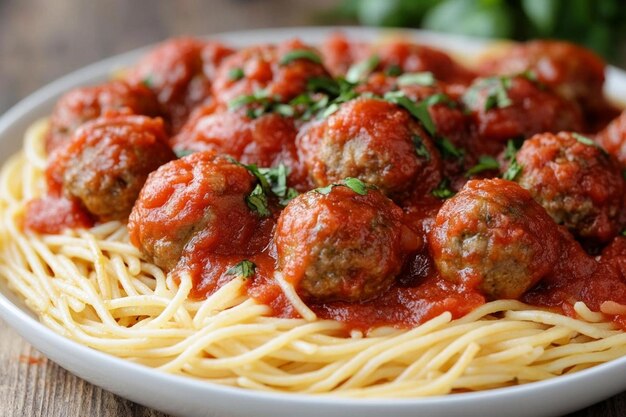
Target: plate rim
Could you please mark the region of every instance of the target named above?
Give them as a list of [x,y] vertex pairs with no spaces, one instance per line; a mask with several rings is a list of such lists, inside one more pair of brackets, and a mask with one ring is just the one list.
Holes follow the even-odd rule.
[[[171,374],[87,347],[53,331],[7,298],[4,289],[0,289],[0,317],[38,350],[63,349],[71,350],[80,359],[99,363],[113,371],[123,369],[163,384],[177,386],[197,392],[208,391],[218,395],[300,405],[321,405],[360,407],[384,406],[385,410],[392,411],[397,408],[411,406],[416,410],[421,406],[460,403],[471,401],[490,401],[507,395],[520,398],[527,398],[554,387],[590,380],[607,378],[612,374],[626,374],[626,356],[568,375],[560,376],[547,380],[513,386],[474,392],[411,398],[344,398],[326,394],[316,394],[269,392],[229,386],[181,375]],[[6,136],[6,132],[23,119],[29,119],[29,115],[36,109],[40,110],[43,104],[72,87],[85,84],[93,79],[95,74],[137,57],[153,45],[150,45],[101,60],[71,72],[40,88],[13,106],[0,117],[0,143],[15,141],[20,147],[23,142]],[[362,27],[329,26],[325,27],[294,27],[223,32],[209,35],[208,38],[231,40],[254,36],[281,38],[285,36],[307,38],[307,34],[325,35],[340,30],[350,36],[379,37],[391,33],[409,33],[414,38],[444,39],[468,41],[483,45],[491,40],[444,34],[414,29],[396,29],[390,30]],[[611,66],[607,74],[617,76],[626,86],[626,72]],[[612,391],[606,390],[605,398],[626,390],[626,382],[619,388]],[[4,164],[11,155],[1,155],[0,163]],[[26,333],[40,335],[34,342]],[[42,340],[49,349],[40,347]],[[64,363],[56,363],[65,368]]]

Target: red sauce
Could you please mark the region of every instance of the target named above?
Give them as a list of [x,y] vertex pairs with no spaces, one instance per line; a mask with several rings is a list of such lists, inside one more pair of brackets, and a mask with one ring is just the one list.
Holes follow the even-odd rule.
[[46,197],[35,199],[28,203],[24,219],[24,227],[28,230],[40,233],[51,234],[56,234],[61,232],[66,229],[87,228],[92,226],[95,223],[88,213],[75,201],[64,197],[46,196]]

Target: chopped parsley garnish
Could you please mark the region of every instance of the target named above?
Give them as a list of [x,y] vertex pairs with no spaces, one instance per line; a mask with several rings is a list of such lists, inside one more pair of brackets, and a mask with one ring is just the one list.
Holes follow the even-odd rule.
[[428,104],[426,100],[419,103],[416,103],[406,96],[403,92],[397,91],[389,92],[384,95],[384,99],[405,109],[414,117],[418,120],[430,135],[434,136],[436,132],[436,127],[428,111]]
[[417,155],[426,159],[426,161],[430,161],[431,157],[429,150],[426,147],[421,137],[417,135],[414,134],[412,137],[413,145],[414,143],[416,153]]
[[502,176],[503,179],[511,181],[515,181],[515,180],[523,170],[523,166],[522,165],[518,163],[516,159],[513,159],[510,164],[507,170]]
[[339,110],[339,104],[337,103],[331,103],[321,114],[321,118],[326,118],[334,113]]
[[249,278],[255,274],[256,265],[252,262],[248,260],[242,260],[242,261],[230,268],[225,272],[225,275],[231,275],[240,276],[245,279]]
[[257,184],[251,193],[247,196],[246,196],[245,200],[249,208],[258,213],[262,217],[268,217],[271,213],[269,209],[267,196],[261,184]]
[[232,68],[228,73],[228,78],[233,81],[236,81],[241,79],[244,78],[244,72],[242,68]]
[[180,150],[175,150],[174,152],[177,157],[178,158],[182,158],[186,156],[190,155],[196,152],[195,150],[185,149],[178,149]]
[[273,194],[279,198],[279,203],[284,206],[285,206],[294,198],[298,196],[298,192],[293,188],[287,186],[287,177],[289,173],[289,168],[281,162],[277,167],[271,168],[259,168],[258,170],[261,175],[266,179]]
[[397,82],[398,86],[402,87],[410,85],[433,86],[436,81],[434,75],[430,72],[419,72],[415,73],[407,73],[403,74],[397,78]]
[[577,133],[572,133],[572,136],[580,143],[590,146],[596,146],[596,143],[591,139],[585,136],[581,135]]
[[357,178],[349,177],[344,179],[344,184],[349,188],[356,193],[360,195],[366,195],[368,191],[367,192],[367,187],[365,183],[364,183],[360,180]]
[[246,116],[252,119],[254,119],[268,113],[275,113],[285,117],[291,117],[295,115],[295,109],[289,104],[282,104],[279,97],[272,97],[264,90],[259,90],[252,94],[239,96],[231,100],[228,104],[229,110],[233,111],[245,106],[251,106],[246,109]]
[[347,177],[340,183],[334,183],[327,186],[315,189],[313,191],[323,195],[329,194],[332,190],[335,187],[343,185],[349,188],[356,193],[360,195],[366,195],[368,192],[368,188],[372,188],[371,186],[367,185],[363,182],[357,178]]
[[458,159],[463,157],[466,152],[462,149],[457,147],[450,141],[447,138],[441,137],[436,139],[435,144],[440,152],[444,159],[451,159],[455,158]]
[[512,161],[517,153],[521,145],[516,144],[516,141],[513,139],[508,139],[504,154],[504,158],[508,161]]
[[398,65],[394,64],[392,64],[385,70],[385,74],[388,76],[398,76],[402,74],[403,72],[402,68]]
[[380,58],[376,55],[373,55],[368,58],[353,65],[347,71],[345,79],[352,84],[357,83],[363,79],[376,69],[380,62]]
[[341,87],[339,82],[329,77],[314,77],[307,80],[307,90],[318,92],[319,91],[327,93],[333,96],[338,96],[341,92]]
[[494,158],[486,155],[481,155],[479,159],[478,163],[471,168],[467,170],[465,176],[470,177],[478,173],[485,171],[497,170],[499,169],[499,165],[498,161]]
[[455,193],[450,187],[450,181],[448,178],[444,178],[432,192],[432,195],[438,198],[442,199],[446,199],[451,197],[455,195]]
[[149,73],[141,82],[142,84],[149,88],[150,88],[154,87],[154,83],[153,76],[150,74]]
[[471,87],[468,90],[463,96],[462,99],[465,105],[471,108],[475,108],[480,98],[484,94],[486,94],[486,98],[484,104],[484,112],[496,108],[502,108],[510,106],[512,102],[508,95],[508,90],[511,84],[511,77],[490,77],[481,80]]
[[625,229],[623,230],[622,230],[620,234],[622,235],[620,236],[626,236],[626,229]]
[[297,60],[301,59],[308,60],[317,64],[321,64],[322,60],[318,54],[311,50],[305,49],[295,49],[285,54],[281,59],[279,63],[281,65],[285,65]]

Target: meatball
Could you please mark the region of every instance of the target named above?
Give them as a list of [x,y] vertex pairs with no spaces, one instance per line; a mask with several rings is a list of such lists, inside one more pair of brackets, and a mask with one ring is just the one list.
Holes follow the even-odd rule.
[[483,140],[504,142],[512,138],[527,138],[537,133],[548,132],[557,132],[566,130],[579,131],[583,128],[582,115],[577,105],[562,98],[542,88],[535,82],[524,76],[498,77],[476,79],[463,97],[463,101],[472,114],[477,133]]
[[475,76],[473,73],[456,62],[446,53],[440,50],[427,46],[400,40],[383,43],[374,49],[373,53],[380,58],[379,69],[388,71],[393,67],[399,68],[403,72],[411,73],[428,71],[433,73],[436,79],[445,82],[452,83],[469,84]]
[[341,105],[338,111],[327,118],[311,124],[300,132],[296,141],[301,160],[305,163],[315,184],[323,186],[339,181],[347,177],[355,177],[377,187],[387,196],[395,196],[405,192],[418,189],[423,193],[430,191],[440,182],[440,160],[431,138],[418,123],[403,109],[389,102],[377,99],[360,98]]
[[106,115],[84,125],[78,129],[72,139],[53,154],[47,169],[47,176],[50,189],[54,192],[60,189],[68,196],[79,201],[92,214],[100,220],[126,220],[149,174],[160,166],[176,157],[168,145],[162,120],[133,115]]
[[277,45],[259,46],[252,47],[241,50],[224,60],[223,64],[219,67],[213,87],[213,93],[217,101],[221,103],[228,103],[237,97],[255,94],[262,90],[270,97],[275,98],[279,101],[286,102],[306,91],[309,78],[328,76],[328,72],[322,64],[317,51],[297,40],[291,40]]
[[46,151],[50,153],[65,142],[69,141],[75,130],[84,123],[94,119],[109,111],[117,111],[154,117],[160,114],[159,106],[153,93],[143,85],[132,86],[122,81],[113,81],[102,85],[91,87],[76,88],[60,98],[53,111],[50,118],[50,129],[46,138]]
[[195,107],[210,100],[212,83],[218,66],[224,58],[234,51],[220,43],[192,38],[174,38],[160,44],[150,52],[128,73],[127,78],[132,83],[146,85],[155,93],[175,133],[179,130]]
[[543,206],[557,224],[562,224],[578,237],[605,243],[619,232],[619,218],[622,205],[624,185],[620,170],[614,160],[590,140],[577,134],[564,132],[557,134],[546,133],[536,135],[525,142],[515,157],[522,170],[516,181],[523,187],[528,190],[537,202]]
[[351,302],[356,302],[374,298],[390,286],[401,269],[404,260],[402,210],[379,192],[373,189],[366,190],[360,194],[345,185],[336,185],[327,193],[316,190],[303,194],[291,201],[279,217],[275,234],[275,241],[279,267],[287,281],[293,284],[297,292],[303,299],[324,302],[337,300]]
[[367,43],[349,40],[346,36],[341,33],[334,33],[323,41],[320,51],[325,64],[333,76],[344,76],[350,67],[355,63],[368,58],[371,53],[370,47]]
[[459,193],[445,202],[437,215],[429,237],[430,250],[439,272],[447,280],[480,290],[491,299],[518,298],[541,279],[550,273],[558,258],[560,239],[558,228],[542,207],[534,201],[528,192],[515,183],[500,179],[470,180]]
[[165,164],[150,175],[131,213],[128,226],[131,242],[143,252],[146,257],[160,267],[170,270],[177,264],[185,248],[196,253],[212,253],[226,255],[237,253],[254,253],[250,247],[258,248],[256,231],[263,219],[247,205],[246,198],[255,187],[256,179],[244,167],[211,152],[199,152]]
[[623,168],[626,168],[626,111],[623,111],[620,116],[615,119],[604,129],[597,134],[595,138],[598,144],[617,159]]
[[487,74],[496,74],[507,75],[518,74],[528,70],[533,71],[540,82],[549,87],[566,99],[575,101],[586,111],[595,111],[605,107],[602,91],[605,77],[604,73],[605,65],[602,59],[591,51],[579,46],[567,42],[542,40],[513,45],[486,57],[481,64],[481,72]]
[[274,113],[266,114],[257,118],[251,119],[242,112],[227,111],[210,105],[202,108],[195,112],[179,133],[172,141],[174,149],[179,155],[191,151],[212,151],[223,154],[227,154],[245,164],[256,164],[262,167],[276,166],[282,162],[290,169],[290,183],[308,185],[306,172],[299,162],[295,145],[295,139],[297,132],[293,119],[284,117]]

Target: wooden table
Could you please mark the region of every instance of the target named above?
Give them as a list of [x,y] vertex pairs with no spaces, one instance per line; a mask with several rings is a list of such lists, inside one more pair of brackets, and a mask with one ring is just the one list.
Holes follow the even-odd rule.
[[[204,34],[251,28],[304,25],[311,23],[311,16],[332,4],[335,0],[196,0],[119,0],[103,2],[74,0],[0,0],[0,114],[21,99],[43,85],[70,71],[112,55],[161,40],[169,36],[185,34]],[[24,341],[5,323],[0,320],[0,416],[93,417],[139,416],[164,417],[162,413],[132,403],[81,380],[45,358]],[[626,392],[571,416],[579,417],[626,417]]]

